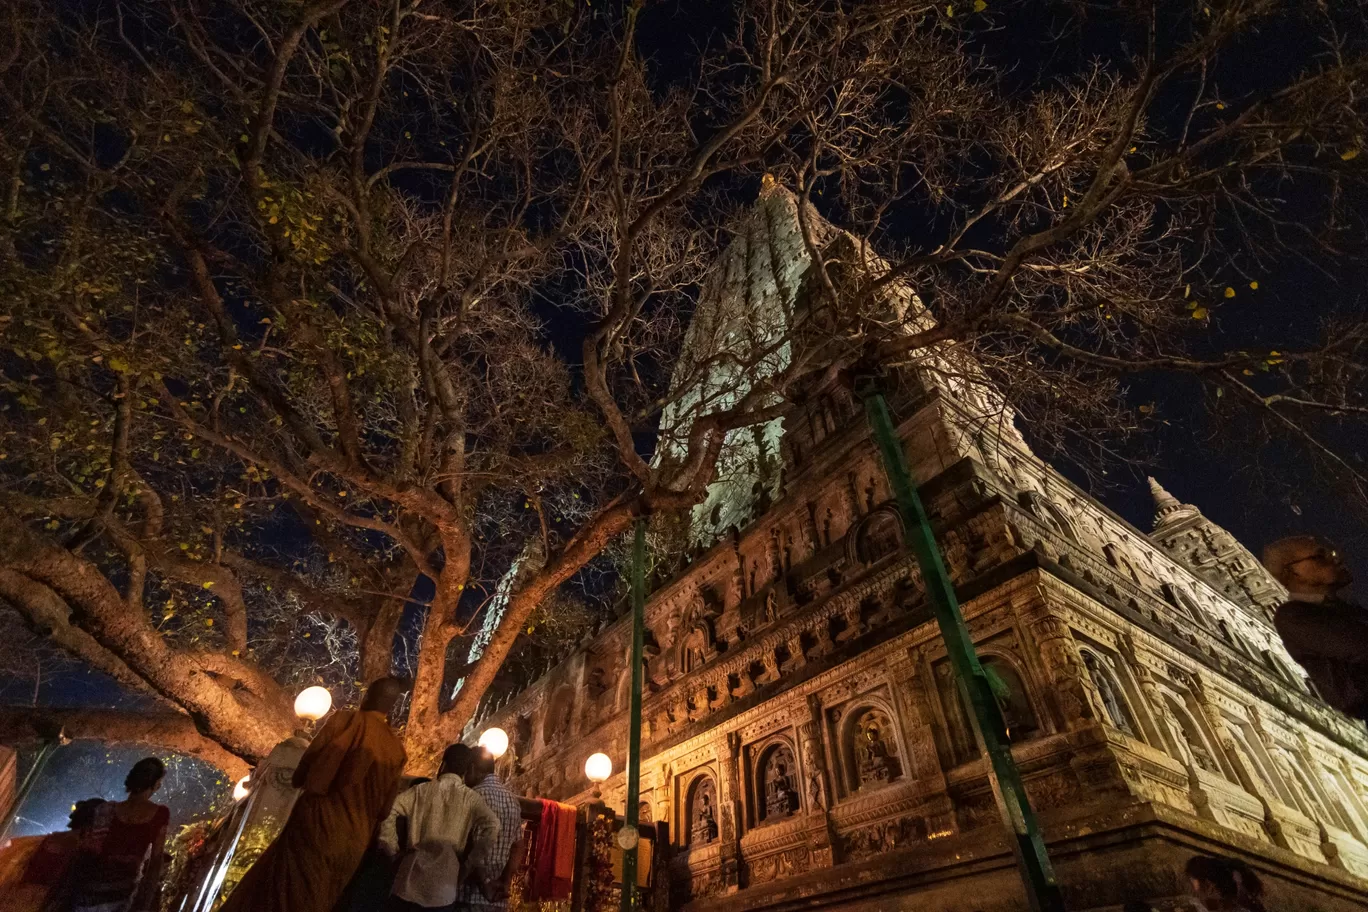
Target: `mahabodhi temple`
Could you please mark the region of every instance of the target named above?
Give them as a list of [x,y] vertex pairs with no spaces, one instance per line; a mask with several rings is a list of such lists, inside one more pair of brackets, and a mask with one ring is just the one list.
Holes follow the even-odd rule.
[[[1008,732],[1070,909],[1097,909],[1143,899],[1163,908],[1189,891],[1181,866],[1195,852],[1241,857],[1265,878],[1269,909],[1349,910],[1368,899],[1368,734],[1318,699],[1276,635],[1271,616],[1285,594],[1244,545],[1152,480],[1154,528],[1137,530],[1034,455],[1012,419],[962,356],[948,349],[896,370],[886,381],[897,426],[982,660],[997,683]],[[669,823],[671,906],[689,909],[1005,910],[1021,907],[1021,886],[980,752],[859,403],[847,393],[810,398],[761,428],[733,433],[718,480],[687,522],[688,563],[654,585],[648,601],[640,819]],[[675,402],[664,426],[683,430],[692,416],[734,400],[819,337],[812,261],[792,196],[769,185],[704,291],[678,371],[708,371],[715,401]],[[490,698],[471,732],[497,724],[512,736],[503,767],[518,792],[586,804],[585,757],[598,750],[618,759],[602,800],[621,811],[628,724],[630,617],[624,614],[535,680]],[[859,264],[859,244],[809,211],[805,216],[830,259]],[[917,298],[903,288],[886,304],[916,322]]]

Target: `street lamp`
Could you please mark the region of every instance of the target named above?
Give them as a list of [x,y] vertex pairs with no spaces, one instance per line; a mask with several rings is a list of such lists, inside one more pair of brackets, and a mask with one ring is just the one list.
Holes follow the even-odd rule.
[[585,773],[587,777],[594,785],[593,796],[596,800],[601,798],[600,785],[612,775],[612,762],[608,755],[601,752],[593,753],[585,762]]
[[496,727],[492,727],[482,732],[478,740],[478,745],[482,747],[495,759],[501,758],[506,752],[509,746],[509,737],[503,729]]
[[327,689],[321,686],[311,686],[300,692],[295,701],[294,706],[295,714],[301,719],[311,722],[315,722],[324,717],[331,708],[332,700],[330,693]]

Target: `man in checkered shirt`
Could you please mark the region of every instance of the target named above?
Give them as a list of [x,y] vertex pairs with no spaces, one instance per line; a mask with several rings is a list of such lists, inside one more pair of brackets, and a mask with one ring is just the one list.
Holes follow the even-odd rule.
[[494,772],[494,758],[482,748],[478,748],[466,780],[468,786],[481,796],[499,822],[499,833],[485,853],[486,871],[503,873],[496,878],[491,878],[486,887],[495,895],[493,900],[479,886],[468,882],[461,889],[454,908],[460,912],[506,912],[509,884],[520,860],[522,844],[522,827],[521,810],[518,798],[509,791]]

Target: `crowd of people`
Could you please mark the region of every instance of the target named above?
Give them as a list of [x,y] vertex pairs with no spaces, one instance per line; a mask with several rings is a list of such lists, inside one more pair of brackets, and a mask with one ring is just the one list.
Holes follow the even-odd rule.
[[[312,740],[292,775],[299,796],[283,829],[229,895],[220,912],[410,912],[416,910],[503,912],[520,852],[522,827],[519,801],[496,776],[493,758],[483,750],[456,743],[445,751],[436,779],[414,779],[401,790],[406,756],[388,716],[403,694],[404,683],[388,677],[370,686],[359,710],[335,712]],[[151,757],[137,762],[126,778],[127,797],[122,801],[84,800],[73,806],[68,830],[24,843],[24,851],[0,853],[0,908],[7,912],[155,912],[160,909],[170,811],[153,800],[166,772],[161,761]]]
[[[282,831],[231,892],[220,912],[414,912],[418,910],[504,912],[509,885],[520,858],[522,825],[519,801],[496,776],[493,758],[482,749],[455,743],[445,751],[436,779],[411,779],[402,790],[406,754],[388,719],[406,689],[399,680],[387,677],[370,686],[359,710],[335,712],[308,745],[292,776],[300,795]],[[126,778],[124,801],[90,799],[74,804],[68,831],[42,838],[17,861],[12,852],[0,865],[0,875],[17,864],[22,875],[8,879],[0,904],[7,912],[151,912],[159,908],[169,818],[169,808],[153,801],[166,771],[161,761],[149,757],[136,763]],[[1195,907],[1206,912],[1264,912],[1263,887],[1257,875],[1243,861],[1196,855],[1185,865]],[[1295,568],[1315,567],[1314,561],[1298,554],[1288,559]],[[1127,912],[1148,908],[1139,903],[1127,906]]]
[[415,910],[502,912],[517,861],[522,827],[519,802],[495,775],[493,759],[484,751],[456,743],[445,751],[436,780],[417,779],[400,791],[406,755],[388,720],[405,689],[401,681],[387,677],[370,686],[359,710],[335,712],[310,743],[294,772],[293,783],[301,792],[286,825],[229,896],[221,912],[411,912]]

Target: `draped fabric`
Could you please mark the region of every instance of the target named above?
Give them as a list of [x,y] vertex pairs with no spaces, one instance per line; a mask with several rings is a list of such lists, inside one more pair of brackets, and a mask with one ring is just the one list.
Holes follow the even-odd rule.
[[386,817],[397,793],[406,755],[383,714],[368,711],[335,713],[317,734],[297,765],[292,782],[301,791],[284,828],[230,895],[221,912],[329,912],[338,901],[360,863],[381,821]]
[[533,861],[529,870],[525,898],[534,901],[557,901],[570,897],[574,875],[577,811],[575,807],[543,799],[541,816],[537,828],[532,855]]

